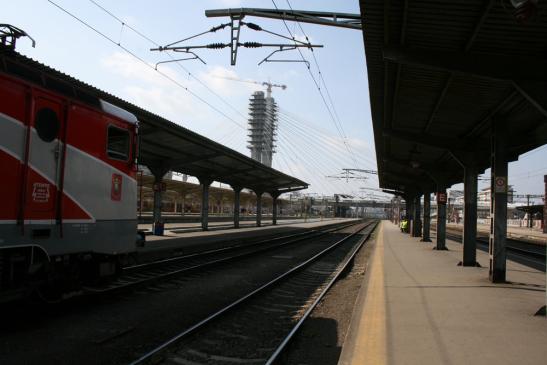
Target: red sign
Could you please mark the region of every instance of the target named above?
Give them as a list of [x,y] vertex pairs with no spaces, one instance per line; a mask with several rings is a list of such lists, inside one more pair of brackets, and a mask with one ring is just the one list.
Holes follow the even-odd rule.
[[122,176],[118,174],[112,174],[111,191],[111,200],[115,201],[119,201],[121,200],[122,190]]
[[495,193],[506,193],[507,191],[507,177],[503,177],[497,176],[495,178]]
[[437,204],[446,204],[447,202],[447,194],[444,192],[438,192],[437,195]]

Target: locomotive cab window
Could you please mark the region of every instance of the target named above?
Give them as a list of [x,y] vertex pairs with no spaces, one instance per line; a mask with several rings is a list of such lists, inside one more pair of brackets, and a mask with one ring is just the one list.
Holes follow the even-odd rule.
[[44,107],[39,110],[36,114],[35,123],[35,128],[40,139],[46,142],[52,142],[57,136],[58,132],[60,128],[60,124],[56,112],[50,108]]
[[109,158],[125,161],[127,161],[129,157],[130,145],[130,136],[129,131],[110,125],[108,128],[107,151],[107,154]]

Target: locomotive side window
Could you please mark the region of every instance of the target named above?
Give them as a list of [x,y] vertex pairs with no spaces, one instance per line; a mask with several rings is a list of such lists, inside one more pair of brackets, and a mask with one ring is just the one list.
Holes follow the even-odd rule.
[[60,123],[58,118],[56,112],[50,108],[44,107],[39,110],[36,114],[35,123],[35,128],[40,139],[46,142],[52,142],[57,136],[60,127]]
[[117,127],[110,125],[108,128],[107,151],[108,157],[124,161],[128,161],[130,146],[130,138],[129,131],[121,129]]

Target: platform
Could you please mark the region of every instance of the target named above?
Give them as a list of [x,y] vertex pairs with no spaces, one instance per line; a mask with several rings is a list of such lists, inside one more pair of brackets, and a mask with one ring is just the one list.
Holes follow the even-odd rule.
[[188,254],[200,251],[219,248],[236,243],[243,243],[247,241],[254,241],[260,239],[265,239],[283,234],[293,234],[325,226],[357,220],[352,218],[330,218],[309,221],[299,220],[290,220],[278,222],[278,226],[268,225],[257,228],[254,224],[247,226],[243,224],[238,229],[234,229],[232,225],[225,226],[226,222],[213,223],[211,229],[206,231],[191,229],[196,224],[182,224],[178,223],[166,224],[166,232],[164,236],[147,235],[144,247],[137,248],[137,258],[139,262],[144,262],[170,256],[174,253],[179,254]]
[[373,255],[353,313],[352,322],[342,350],[339,365],[358,364],[486,364],[545,364],[547,357],[547,319],[533,315],[545,302],[545,273],[508,261],[507,266],[507,277],[510,282],[505,284],[492,284],[488,279],[488,255],[481,251],[477,251],[477,258],[482,267],[473,268],[456,266],[462,256],[462,244],[447,240],[448,251],[434,251],[432,243],[424,243],[399,231],[396,226],[387,221],[383,221],[378,232]]
[[[196,221],[194,222],[181,222],[165,223],[164,226],[165,232],[164,236],[168,236],[167,237],[181,233],[195,231],[202,231],[201,221]],[[277,219],[277,225],[300,224],[325,221],[332,219],[330,218],[323,218],[325,219],[317,218],[308,219],[298,218],[293,218],[289,219]],[[208,230],[211,231],[222,229],[223,230],[228,230],[233,229],[233,220],[229,219],[209,222],[208,226]],[[148,235],[152,235],[152,223],[139,223],[138,226],[139,231],[143,231]],[[247,227],[256,227],[256,219],[239,221],[240,228]],[[262,226],[271,226],[272,224],[271,220],[266,220],[261,223]]]

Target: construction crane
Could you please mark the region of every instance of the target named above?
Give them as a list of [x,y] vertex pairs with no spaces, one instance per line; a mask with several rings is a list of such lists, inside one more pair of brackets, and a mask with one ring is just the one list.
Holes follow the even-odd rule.
[[265,86],[267,87],[267,98],[271,97],[272,89],[272,87],[278,87],[284,90],[288,87],[287,86],[282,84],[277,84],[269,82],[264,81],[262,82],[251,80],[246,80],[233,77],[225,76],[213,76],[215,77],[234,81],[243,82],[255,84]]

